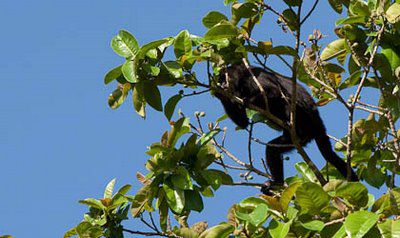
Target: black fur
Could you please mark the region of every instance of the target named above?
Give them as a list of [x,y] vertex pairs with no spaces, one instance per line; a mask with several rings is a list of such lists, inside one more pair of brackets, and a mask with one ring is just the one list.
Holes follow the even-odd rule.
[[[227,70],[220,73],[219,82],[223,90],[227,90],[230,94],[238,97],[244,100],[245,106],[239,103],[226,94],[215,92],[215,96],[221,101],[227,114],[239,127],[246,128],[249,122],[246,112],[246,105],[254,105],[260,108],[265,108],[265,103],[261,93],[253,79],[248,69],[243,65],[234,65],[227,68]],[[347,165],[333,150],[323,122],[320,116],[316,105],[311,96],[301,85],[297,84],[296,109],[296,132],[302,146],[308,144],[311,140],[315,139],[319,149],[324,158],[331,164],[345,177],[347,177]],[[266,71],[261,68],[251,66],[251,70],[257,78],[265,91],[268,99],[269,111],[281,120],[288,123],[290,120],[290,101],[292,97],[292,84],[291,80]],[[283,131],[282,135],[270,141],[266,147],[266,160],[272,177],[273,183],[279,184],[283,184],[284,180],[282,154],[290,151],[294,149],[289,131],[274,124],[274,127]],[[351,170],[351,181],[358,181],[357,175]],[[226,78],[225,73],[228,73],[229,83]]]

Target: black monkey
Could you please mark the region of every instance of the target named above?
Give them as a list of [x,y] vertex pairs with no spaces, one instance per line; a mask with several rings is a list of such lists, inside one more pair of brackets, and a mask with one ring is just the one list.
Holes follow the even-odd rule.
[[[241,128],[245,128],[250,124],[246,112],[246,105],[254,105],[265,110],[265,102],[259,89],[253,79],[249,69],[242,64],[237,64],[229,67],[225,70],[222,70],[219,77],[220,89],[229,92],[227,94],[215,91],[215,96],[221,101],[228,116]],[[311,96],[301,85],[297,84],[296,109],[296,132],[302,146],[304,146],[314,139],[323,157],[331,164],[345,177],[347,177],[347,165],[333,150],[323,122],[320,116],[316,105]],[[290,79],[280,76],[257,67],[251,67],[251,71],[255,75],[262,86],[268,99],[268,110],[275,116],[284,122],[290,122],[290,101],[292,97],[292,82]],[[289,131],[276,125],[272,127],[283,131],[282,135],[268,142],[266,149],[266,159],[272,178],[271,185],[282,185],[284,182],[282,154],[290,151],[294,149]],[[236,100],[228,96],[229,94],[243,99],[244,105],[240,103]],[[351,181],[358,181],[357,175],[351,170]],[[264,188],[265,192],[270,188]]]

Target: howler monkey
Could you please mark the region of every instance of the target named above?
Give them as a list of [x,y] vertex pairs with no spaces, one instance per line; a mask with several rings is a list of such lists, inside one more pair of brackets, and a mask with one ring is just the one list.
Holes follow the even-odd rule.
[[[242,64],[237,64],[228,67],[220,72],[219,81],[220,89],[228,93],[215,91],[215,96],[221,101],[226,112],[233,122],[242,128],[246,128],[249,124],[249,120],[246,113],[246,107],[250,104],[262,109],[266,109],[265,102],[263,96],[252,77],[251,72],[256,76],[265,91],[268,101],[269,112],[284,122],[290,122],[290,101],[292,97],[292,82],[290,79],[280,76],[257,67],[251,67],[251,71]],[[314,139],[323,157],[331,164],[345,177],[347,177],[347,165],[333,150],[328,136],[326,130],[315,103],[310,95],[301,85],[297,84],[296,107],[296,115],[295,120],[296,131],[300,144],[304,146]],[[290,151],[295,148],[291,141],[290,131],[276,125],[273,127],[283,131],[282,135],[268,142],[266,149],[266,161],[272,177],[272,183],[276,185],[282,185],[284,181],[282,154]],[[352,181],[358,181],[357,175],[352,170],[350,177]],[[244,103],[240,103],[235,99],[229,95],[235,96],[243,100]]]

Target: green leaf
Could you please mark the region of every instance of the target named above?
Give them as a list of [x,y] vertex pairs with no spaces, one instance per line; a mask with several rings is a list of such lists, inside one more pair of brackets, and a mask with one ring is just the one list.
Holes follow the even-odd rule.
[[113,192],[113,191],[116,181],[115,177],[114,179],[113,179],[108,183],[104,192],[103,198],[112,198]]
[[105,206],[101,203],[102,202],[98,200],[93,198],[86,198],[88,199],[80,200],[79,203],[87,205],[94,208],[101,209],[99,210],[105,209]]
[[259,204],[249,215],[250,220],[249,220],[251,224],[252,224],[256,227],[258,227],[264,223],[268,217],[269,216],[268,211],[269,210],[267,205],[265,204]]
[[168,120],[168,121],[171,120],[173,113],[178,102],[182,99],[182,95],[181,94],[177,94],[177,95],[172,96],[167,102],[164,107],[164,114]]
[[391,238],[400,237],[400,220],[393,221],[393,220],[388,219],[382,223],[378,224],[378,228],[383,238]]
[[131,208],[131,212],[133,217],[138,217],[144,210],[144,208],[146,204],[149,200],[149,196],[151,192],[151,188],[150,185],[146,185],[139,190],[134,197],[134,198],[132,201]]
[[341,197],[345,199],[354,206],[359,207],[363,207],[367,205],[368,201],[368,191],[364,185],[358,182],[346,182],[348,183],[343,183],[339,185],[335,192],[335,195]]
[[311,215],[315,215],[320,214],[322,209],[329,205],[330,199],[329,195],[326,193],[320,185],[310,182],[306,182],[299,187],[296,192],[296,197],[295,202],[301,209],[301,213],[306,213]]
[[171,181],[174,186],[175,187],[184,190],[191,190],[193,189],[193,185],[188,171],[182,166],[178,166],[176,170],[172,176],[171,177]]
[[400,3],[396,2],[390,6],[386,12],[386,15],[389,22],[393,24],[399,22],[400,18]]
[[144,98],[144,91],[143,86],[144,82],[140,82],[140,83],[135,84],[133,91],[133,104],[136,112],[143,118],[145,118],[145,110],[146,102]]
[[293,31],[298,29],[299,28],[298,23],[297,14],[291,9],[285,9],[282,14],[284,17],[289,28]]
[[305,162],[298,162],[300,163],[296,163],[295,166],[296,169],[306,180],[315,182],[318,181],[315,175],[311,169],[308,166]]
[[343,3],[339,0],[329,0],[329,3],[334,10],[338,13],[341,14],[343,9],[342,4]]
[[123,186],[115,193],[117,194],[124,195],[129,191],[132,186],[128,184]]
[[142,46],[139,51],[136,58],[139,59],[143,59],[147,53],[148,52],[161,46],[167,47],[173,43],[173,38],[171,37],[167,38],[166,38],[148,43]]
[[206,144],[212,139],[219,133],[222,131],[219,129],[214,129],[202,135],[200,139],[199,140],[199,145],[202,146]]
[[238,35],[238,28],[235,26],[229,23],[222,23],[224,24],[219,24],[212,27],[205,35],[205,37],[204,37],[206,41],[211,41],[216,40],[227,39],[235,37]]
[[338,39],[328,44],[321,54],[321,60],[322,60],[326,61],[336,57],[346,52],[345,45],[346,44],[345,39]]
[[144,81],[143,87],[144,93],[144,97],[147,103],[153,108],[158,111],[162,111],[163,110],[161,96],[160,92],[158,88],[154,82],[150,81]]
[[275,220],[272,220],[269,225],[268,230],[272,238],[285,238],[289,232],[291,224],[291,222],[285,223],[281,223]]
[[119,107],[124,101],[126,98],[131,87],[129,83],[122,85],[122,88],[120,87],[113,91],[113,93],[109,95],[108,102],[109,106],[113,109],[115,109]]
[[351,16],[349,17],[343,18],[336,21],[336,26],[340,25],[351,24],[355,24],[360,23],[360,24],[368,22],[366,21],[369,19],[364,16]]
[[225,223],[223,223],[216,226],[210,228],[203,232],[198,238],[228,238],[229,236],[235,229],[233,225]]
[[201,212],[202,211],[204,207],[202,198],[198,191],[192,190],[185,190],[185,210],[189,210],[187,211],[193,210],[199,212]]
[[208,28],[211,28],[222,21],[225,20],[227,21],[228,19],[225,15],[219,12],[215,11],[212,11],[208,13],[202,20],[203,25]]
[[279,201],[284,211],[286,212],[289,206],[289,204],[296,192],[299,186],[301,186],[301,182],[297,182],[290,184],[282,193],[282,195]]
[[136,69],[137,65],[135,64],[137,64],[135,60],[127,60],[123,65],[121,69],[122,73],[127,81],[131,83],[134,83],[138,82],[138,78],[136,73]]
[[192,44],[189,32],[186,30],[182,30],[176,37],[174,43],[174,51],[176,58],[179,58],[184,55],[189,56],[191,55],[192,51]]
[[111,44],[111,46],[114,51],[121,56],[127,58],[134,57],[137,53],[139,49],[139,45],[137,41],[134,36],[129,33],[128,31],[122,30],[112,39]]
[[163,188],[166,194],[167,201],[169,206],[175,213],[180,214],[181,214],[185,205],[185,194],[183,190],[176,188],[174,189],[165,183],[163,184]]
[[313,220],[315,221],[302,222],[301,225],[308,230],[316,231],[319,232],[323,230],[321,229],[323,229],[325,225],[324,222],[317,220]]
[[221,175],[213,170],[205,170],[200,172],[203,177],[214,190],[216,190],[220,187],[222,183],[222,179]]
[[386,45],[382,45],[382,49],[381,52],[387,59],[390,64],[393,73],[396,69],[396,68],[400,66],[400,57],[394,49],[390,46]]
[[346,233],[346,231],[344,225],[340,227],[340,228],[335,234],[332,238],[341,238],[345,237]]
[[277,46],[270,49],[264,49],[267,54],[281,55],[285,55],[298,56],[296,50],[289,46]]
[[300,6],[302,2],[302,0],[284,0],[284,1],[288,6],[297,7],[295,6]]
[[371,213],[373,212],[363,211],[357,211],[353,213],[348,215],[345,220],[344,225],[346,232],[349,237],[360,238],[364,236],[377,222],[379,218],[379,214]]
[[119,66],[118,66],[111,70],[105,75],[104,82],[106,84],[108,84],[114,80],[118,78],[122,75],[122,73],[121,69],[122,65],[121,65]]
[[182,78],[183,74],[182,66],[177,62],[175,61],[165,61],[167,62],[163,62],[162,65],[174,78]]
[[243,3],[236,3],[232,5],[232,13],[238,22],[241,18],[250,18],[254,16],[258,13],[258,8],[256,4],[251,2],[247,2]]
[[353,15],[362,16],[368,16],[370,15],[370,11],[368,6],[365,1],[361,0],[353,0],[351,1],[350,2],[349,10]]

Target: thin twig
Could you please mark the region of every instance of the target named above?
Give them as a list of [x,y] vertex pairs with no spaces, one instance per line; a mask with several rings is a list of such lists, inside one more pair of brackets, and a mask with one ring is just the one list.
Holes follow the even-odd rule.
[[347,147],[346,151],[347,163],[347,174],[348,178],[346,179],[350,180],[352,168],[351,167],[352,148],[353,144],[352,140],[353,120],[355,105],[357,102],[361,93],[364,83],[367,78],[374,60],[376,54],[379,47],[381,37],[383,33],[385,28],[385,24],[383,24],[381,28],[378,32],[374,48],[373,49],[371,55],[367,64],[364,68],[364,72],[356,91],[356,92],[352,101],[350,105],[348,118]]
[[319,1],[320,0],[316,0],[313,5],[309,12],[307,14],[304,18],[300,23],[300,26],[309,18],[315,9]]
[[253,123],[250,123],[249,133],[248,142],[248,151],[249,163],[252,167],[253,166],[253,162],[252,155],[251,146],[253,129]]

